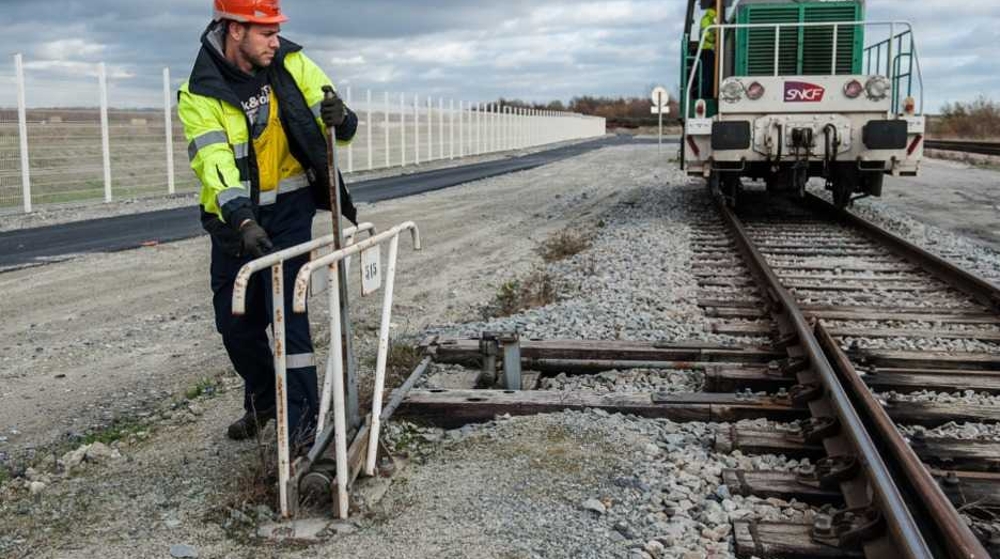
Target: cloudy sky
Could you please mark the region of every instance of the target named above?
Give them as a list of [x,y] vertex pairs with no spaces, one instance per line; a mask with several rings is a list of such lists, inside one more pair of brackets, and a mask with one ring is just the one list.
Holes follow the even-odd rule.
[[[611,1],[515,0],[496,2],[445,0],[426,5],[412,0],[285,0],[283,6],[290,19],[282,34],[302,44],[342,89],[350,85],[356,94],[365,90],[417,93],[466,100],[487,100],[502,96],[534,100],[567,99],[575,95],[645,95],[649,85],[660,83],[676,91],[679,44],[685,1],[615,0]],[[175,89],[187,74],[199,46],[198,39],[211,14],[211,0],[0,0],[5,32],[0,37],[0,54],[23,53],[28,77],[28,97],[30,106],[80,106],[96,104],[95,62],[106,62],[113,106],[162,106],[162,67],[170,67]],[[992,0],[943,1],[868,0],[869,19],[910,19],[915,25],[922,58],[927,110],[934,113],[945,101],[970,100],[981,94],[1000,101],[1000,57],[996,52],[1000,26],[1000,2]],[[15,100],[12,57],[0,62],[0,106],[10,106]]]

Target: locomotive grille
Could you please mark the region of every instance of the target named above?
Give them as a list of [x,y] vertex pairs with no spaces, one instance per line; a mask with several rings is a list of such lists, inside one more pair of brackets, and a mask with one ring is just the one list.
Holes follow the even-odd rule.
[[[778,75],[827,75],[831,73],[833,58],[833,26],[808,28],[787,28],[782,30],[779,38]],[[860,4],[853,2],[808,2],[781,4],[747,4],[739,8],[738,23],[767,23],[830,22],[856,21],[862,19],[862,9]],[[737,31],[737,75],[774,75],[775,29],[758,29],[743,29]],[[836,73],[841,74],[851,74],[861,72],[862,27],[841,26],[837,33],[837,58]]]

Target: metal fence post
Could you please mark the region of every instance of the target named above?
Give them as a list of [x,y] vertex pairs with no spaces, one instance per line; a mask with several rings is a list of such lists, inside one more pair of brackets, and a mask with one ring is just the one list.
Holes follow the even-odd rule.
[[512,107],[504,106],[501,112],[501,150],[507,151],[510,147],[511,133],[511,123]]
[[[354,169],[353,156],[353,143],[348,143],[347,148],[347,173],[353,173]],[[347,87],[346,103],[349,108],[352,103],[352,87]]]
[[175,176],[172,127],[172,101],[170,87],[170,72],[168,67],[163,69],[164,93],[164,114],[167,168],[168,194],[172,195],[176,193],[175,184]]
[[373,155],[372,151],[373,131],[374,126],[372,106],[372,93],[371,89],[367,89],[367,105],[366,109],[367,117],[367,168],[370,172],[373,168]]
[[414,115],[414,124],[415,128],[414,132],[415,144],[415,164],[420,165],[420,119],[419,110],[420,106],[419,99],[419,95],[414,95],[414,101],[413,105]]
[[406,167],[406,93],[399,93],[399,100],[399,167]]
[[108,97],[106,71],[106,67],[105,63],[101,62],[98,68],[99,85],[100,107],[100,115],[102,142],[105,202],[108,203],[112,201],[112,193],[109,138],[108,107]]
[[525,108],[518,108],[518,149],[525,147]]
[[14,56],[17,89],[19,145],[22,185],[22,195],[23,209],[25,213],[32,213],[32,208],[30,174],[27,131],[25,84],[23,65],[23,55],[17,52]]
[[385,126],[384,135],[384,144],[385,152],[384,156],[385,166],[387,168],[391,166],[390,149],[390,101],[389,92],[385,91],[384,94],[384,122]]
[[429,95],[427,98],[427,133],[428,153],[427,162],[434,160],[433,138],[434,138],[433,130],[434,126],[433,117],[433,106],[432,99]]
[[458,157],[461,158],[464,156],[464,120],[465,116],[464,111],[465,102],[460,100],[457,115],[459,119],[458,130],[458,136],[459,140],[458,145]]

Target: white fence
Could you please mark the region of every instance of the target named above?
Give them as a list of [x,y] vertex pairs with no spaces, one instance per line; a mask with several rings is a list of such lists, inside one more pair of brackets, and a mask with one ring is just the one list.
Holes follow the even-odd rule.
[[[186,141],[175,109],[178,81],[171,81],[169,69],[162,69],[163,95],[157,96],[128,94],[128,82],[136,76],[110,75],[103,64],[95,65],[85,78],[63,81],[33,80],[31,66],[26,71],[21,56],[16,54],[9,72],[0,71],[0,210],[31,212],[34,205],[129,198],[194,191],[198,184],[188,165]],[[411,94],[382,92],[348,87],[340,91],[361,121],[352,146],[342,150],[341,168],[347,173],[421,164],[436,160],[462,158],[604,135],[605,119],[575,114]],[[27,109],[25,100],[36,87],[74,99],[73,107]],[[145,107],[132,109],[110,108],[116,103]]]

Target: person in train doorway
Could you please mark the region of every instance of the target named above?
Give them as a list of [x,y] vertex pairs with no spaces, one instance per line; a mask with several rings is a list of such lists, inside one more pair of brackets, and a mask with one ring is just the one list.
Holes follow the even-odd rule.
[[[244,414],[228,427],[228,437],[238,440],[253,437],[275,414],[275,370],[267,329],[271,322],[272,290],[270,273],[255,274],[248,284],[245,316],[233,317],[231,303],[235,278],[241,266],[268,253],[310,241],[315,211],[330,208],[326,142],[327,129],[335,128],[338,143],[347,144],[356,134],[358,118],[331,89],[332,81],[302,51],[302,47],[279,36],[280,25],[288,20],[280,8],[280,0],[214,0],[214,18],[201,37],[201,47],[188,81],[179,90],[178,110],[189,146],[190,164],[200,182],[201,223],[212,239],[210,272],[216,326],[233,366],[244,381]],[[317,410],[317,374],[307,315],[286,313],[287,407],[292,447],[301,452],[314,438]],[[284,263],[284,286],[291,286],[307,255]],[[342,214],[356,224],[356,210],[341,179]],[[285,287],[285,308],[290,309],[293,290]]]
[[699,98],[708,99],[715,97],[714,88],[715,76],[717,31],[708,29],[711,25],[716,25],[718,21],[718,14],[716,8],[716,0],[701,0],[701,7],[704,11],[700,23],[700,32],[704,39],[701,54],[701,70],[700,93]]

